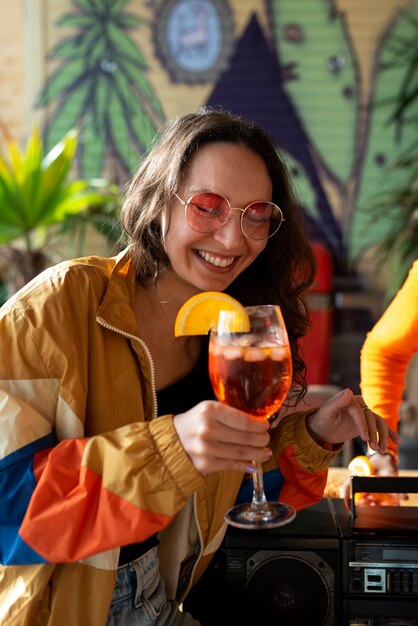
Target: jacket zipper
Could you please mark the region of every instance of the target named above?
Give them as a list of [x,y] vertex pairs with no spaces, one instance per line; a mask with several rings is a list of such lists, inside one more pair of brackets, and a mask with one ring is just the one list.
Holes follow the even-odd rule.
[[149,362],[151,373],[151,382],[153,401],[153,418],[156,418],[158,414],[158,407],[156,390],[155,379],[155,368],[151,353],[147,345],[143,340],[136,336],[121,330],[118,328],[110,325],[101,318],[96,317],[97,322],[103,327],[114,332],[139,343],[143,349],[144,352]]
[[[151,372],[151,381],[154,406],[154,417],[157,417],[158,413],[157,397],[155,383],[155,368],[151,353],[148,347],[143,340],[136,336],[121,330],[108,324],[101,318],[96,317],[97,322],[103,327],[135,341],[139,343],[143,349],[149,361]],[[195,570],[203,552],[203,539],[197,513],[197,494],[194,492],[192,503],[193,516],[196,526],[197,531],[199,548],[197,556],[191,572],[187,586],[182,595],[185,597],[189,591]]]
[[194,563],[192,568],[186,588],[183,590],[182,595],[183,599],[186,597],[190,589],[191,583],[193,579],[194,573],[203,553],[203,538],[200,527],[198,519],[197,510],[197,494],[196,491],[193,495],[192,506],[193,516],[196,526],[198,538],[198,543],[199,549]]

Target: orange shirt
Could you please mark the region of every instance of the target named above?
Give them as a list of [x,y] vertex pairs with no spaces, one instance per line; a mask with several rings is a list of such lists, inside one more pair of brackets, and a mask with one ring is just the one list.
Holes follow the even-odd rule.
[[[368,406],[385,418],[392,429],[398,432],[399,411],[405,389],[407,370],[412,358],[418,350],[418,259],[413,265],[404,284],[382,316],[367,336],[361,351],[360,367],[361,371],[361,388],[362,394]],[[388,448],[396,451],[398,446],[389,440]]]

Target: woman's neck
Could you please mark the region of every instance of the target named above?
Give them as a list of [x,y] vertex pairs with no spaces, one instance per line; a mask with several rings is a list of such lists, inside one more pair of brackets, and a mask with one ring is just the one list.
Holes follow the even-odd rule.
[[175,319],[179,309],[185,300],[179,298],[178,293],[165,289],[161,291],[158,284],[156,289],[151,283],[145,286],[137,283],[135,293],[135,306],[139,335],[145,342],[152,355],[155,367],[157,389],[163,388],[187,374],[193,367],[199,356],[201,337],[175,337],[174,332]]

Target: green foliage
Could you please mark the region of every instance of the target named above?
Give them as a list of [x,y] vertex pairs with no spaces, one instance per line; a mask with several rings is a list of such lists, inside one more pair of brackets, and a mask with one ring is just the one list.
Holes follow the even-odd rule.
[[77,28],[75,35],[60,41],[52,51],[50,57],[62,62],[48,80],[37,103],[39,107],[57,104],[46,130],[46,141],[48,146],[54,145],[65,131],[75,126],[82,128],[78,165],[83,176],[101,176],[107,155],[116,156],[126,175],[131,173],[148,147],[164,117],[163,111],[146,76],[147,66],[143,54],[127,34],[128,30],[141,24],[142,20],[137,16],[122,12],[127,0],[106,1],[102,0],[72,0],[79,12],[64,15],[59,21],[60,26]]
[[[385,204],[385,197],[395,199],[401,189],[409,188],[410,171],[409,167],[405,167],[404,154],[413,153],[417,134],[410,128],[414,118],[418,120],[418,99],[404,99],[405,83],[416,70],[416,61],[418,46],[418,23],[415,7],[409,7],[399,14],[387,36],[382,42],[378,55],[374,102],[367,139],[367,151],[365,155],[357,201],[357,210],[353,215],[350,250],[352,259],[357,258],[369,245],[377,245],[393,236],[393,225],[402,220],[403,207],[393,203],[390,213],[387,206],[379,210],[377,206],[377,196]],[[408,42],[414,46],[416,53],[404,56],[404,49]],[[397,114],[402,110],[402,116]]]
[[[27,142],[25,149],[21,150],[18,144],[10,135],[5,127],[1,125],[4,140],[0,157],[0,251],[4,266],[5,259],[10,263],[21,264],[22,268],[14,268],[28,281],[49,263],[49,244],[53,236],[58,237],[78,218],[94,213],[96,222],[103,216],[102,222],[108,226],[110,211],[113,211],[115,222],[119,204],[119,188],[115,185],[99,179],[89,180],[71,178],[71,173],[78,145],[77,130],[70,130],[46,155],[38,127],[34,128]],[[22,267],[25,263],[33,267]]]
[[28,249],[32,248],[31,235],[40,228],[65,222],[69,217],[85,211],[91,206],[102,207],[116,198],[117,186],[105,185],[103,181],[70,179],[70,174],[78,144],[77,131],[71,129],[46,155],[38,128],[34,129],[28,140],[25,151],[21,151],[19,146],[3,126],[3,134],[6,139],[6,151],[0,152],[0,244],[6,244],[20,238],[25,239]]
[[403,18],[408,25],[408,31],[402,36],[395,39],[392,44],[392,58],[387,61],[387,66],[394,69],[401,68],[403,79],[399,86],[397,97],[388,98],[388,103],[393,105],[393,111],[389,121],[393,123],[416,123],[418,120],[418,114],[414,107],[418,100],[418,20],[416,12],[412,6],[404,11]]
[[404,11],[399,22],[390,39],[386,52],[383,68],[390,79],[398,69],[398,79],[395,83],[391,81],[387,97],[378,99],[378,108],[385,111],[386,125],[395,136],[402,134],[408,137],[409,148],[396,155],[384,169],[378,189],[379,193],[373,195],[362,211],[358,213],[369,232],[375,232],[375,224],[384,224],[384,231],[377,240],[377,253],[382,265],[388,268],[388,280],[385,294],[387,302],[391,300],[405,280],[413,261],[418,257],[418,145],[416,138],[418,115],[418,19],[416,9],[411,7]]
[[377,247],[377,255],[382,264],[388,267],[388,281],[386,287],[386,299],[388,303],[397,292],[405,280],[413,262],[418,256],[418,143],[415,146],[393,163],[391,167],[386,169],[388,177],[393,172],[401,171],[404,175],[404,183],[377,195],[368,204],[369,221],[384,220],[388,225],[387,234],[382,239]]

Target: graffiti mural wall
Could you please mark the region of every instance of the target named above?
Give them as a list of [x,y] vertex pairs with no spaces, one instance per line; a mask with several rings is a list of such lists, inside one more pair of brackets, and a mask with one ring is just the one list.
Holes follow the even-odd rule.
[[[157,128],[167,117],[193,110],[203,105],[222,106],[259,121],[273,137],[279,150],[285,153],[297,194],[306,216],[312,237],[327,246],[340,273],[359,262],[364,252],[390,228],[389,220],[372,218],[366,207],[375,194],[402,182],[400,171],[387,176],[385,167],[416,140],[407,125],[390,123],[394,97],[399,91],[405,77],[405,67],[393,59],[402,43],[418,35],[417,3],[397,0],[48,0],[32,2],[32,20],[24,26],[30,41],[39,43],[32,52],[34,62],[42,65],[38,83],[31,86],[31,112],[41,120],[47,142],[52,145],[74,124],[82,127],[82,145],[78,163],[79,175],[98,176],[105,172],[118,182],[125,182],[148,146]],[[0,117],[7,123],[7,103],[1,99]]]

